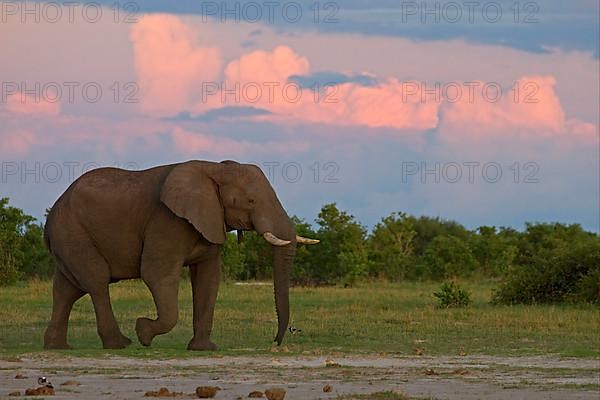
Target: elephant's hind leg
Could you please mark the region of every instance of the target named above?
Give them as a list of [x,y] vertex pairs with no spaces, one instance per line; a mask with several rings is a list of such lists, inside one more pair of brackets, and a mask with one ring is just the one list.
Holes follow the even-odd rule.
[[176,325],[178,318],[178,296],[179,282],[181,278],[181,266],[171,269],[171,271],[167,276],[163,276],[164,271],[161,270],[159,266],[155,266],[150,263],[142,261],[142,267],[141,276],[147,285],[151,292],[156,306],[157,314],[157,319],[153,320],[148,318],[138,318],[136,322],[136,333],[141,344],[145,346],[149,346],[155,336],[169,332]]
[[[105,349],[119,349],[124,348],[131,344],[131,340],[122,334],[120,330],[114,315],[109,295],[109,285],[111,277],[110,267],[104,257],[99,253],[94,244],[89,241],[82,241],[78,243],[78,251],[72,254],[69,261],[74,265],[85,266],[85,270],[79,269],[77,271],[76,278],[83,288],[90,294],[95,310],[97,326],[97,331],[101,339]],[[75,271],[72,267],[70,270]]]
[[74,303],[86,293],[73,285],[57,267],[54,275],[53,282],[53,303],[52,316],[44,335],[44,349],[69,349],[70,347],[67,342],[67,332],[68,322],[71,310]]
[[103,348],[108,349],[121,349],[126,347],[131,344],[131,340],[122,334],[119,328],[112,309],[109,294],[108,283],[107,281],[105,286],[97,289],[90,293],[96,314],[97,325],[98,333],[101,338],[103,344]]

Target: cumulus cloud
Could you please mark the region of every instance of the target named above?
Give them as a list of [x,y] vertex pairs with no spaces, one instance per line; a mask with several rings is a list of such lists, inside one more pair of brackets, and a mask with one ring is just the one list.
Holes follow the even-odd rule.
[[[228,64],[225,71],[228,89],[233,89],[235,84],[240,84],[240,103],[245,104],[254,104],[268,110],[271,114],[259,118],[283,122],[308,123],[321,123],[337,125],[358,125],[370,127],[384,127],[420,131],[433,128],[437,125],[437,117],[438,103],[423,103],[418,99],[404,99],[402,95],[402,83],[393,78],[376,85],[371,82],[366,86],[359,83],[349,82],[327,87],[319,86],[318,90],[295,83],[293,77],[304,76],[310,72],[310,66],[307,60],[288,47],[280,46],[271,51],[257,51],[244,55]],[[228,100],[227,95],[220,100]],[[250,88],[247,93],[243,88]]]
[[[437,128],[443,138],[456,140],[497,135],[528,136],[532,135],[547,137],[573,132],[573,138],[591,138],[595,126],[581,121],[569,121],[556,91],[557,80],[553,75],[522,76],[512,89],[505,87],[498,101],[490,101],[483,92],[486,82],[477,82],[472,95],[465,86],[458,101],[423,99],[420,90],[407,97],[406,92],[409,82],[404,82],[394,77],[374,77],[368,84],[352,80],[326,88],[320,85],[318,92],[304,81],[300,84],[294,84],[294,77],[320,76],[318,71],[312,71],[309,60],[289,46],[281,44],[270,50],[257,50],[241,54],[225,63],[218,48],[201,45],[200,33],[189,26],[180,18],[172,15],[146,15],[132,30],[130,36],[133,43],[136,69],[139,77],[141,93],[141,107],[145,112],[171,116],[186,113],[196,116],[224,108],[243,107],[265,110],[250,118],[270,121],[281,125],[314,123],[341,126],[358,126],[395,129],[399,134],[417,134]],[[204,83],[214,83],[210,93]]]
[[566,123],[568,133],[572,136],[574,140],[580,140],[592,144],[596,144],[600,138],[600,131],[598,126],[591,123],[581,121],[574,119],[569,119]]
[[28,130],[16,130],[10,132],[4,131],[0,131],[0,137],[2,144],[1,153],[6,156],[16,154],[20,155],[28,153],[32,146],[36,145],[39,141],[35,134]]
[[8,96],[7,96],[5,108],[9,113],[20,115],[55,116],[60,113],[60,105],[58,101],[50,101],[42,96],[36,99],[34,96],[28,94],[26,95],[19,92]]
[[302,75],[307,74],[310,70],[310,66],[308,60],[294,52],[290,47],[284,46],[279,46],[271,51],[267,51],[259,50],[243,55],[238,59],[231,61],[227,66],[225,70],[225,77],[228,82],[238,82],[242,83],[255,82],[261,83],[270,82],[284,83],[291,75]]
[[477,81],[471,93],[463,92],[462,96],[455,102],[446,102],[442,110],[440,130],[445,138],[483,137],[494,135],[513,136],[524,135],[551,136],[566,133],[566,116],[555,90],[556,80],[553,76],[527,76],[521,78],[512,89],[503,88],[502,93],[492,87],[486,94],[485,83]]
[[172,115],[188,109],[191,102],[201,94],[203,82],[216,81],[221,74],[222,64],[220,51],[217,47],[203,46],[199,41],[199,33],[186,24],[179,18],[172,15],[154,14],[143,16],[133,27],[130,33],[130,38],[133,44],[134,62],[140,89],[140,105],[142,110],[147,113],[163,115]]

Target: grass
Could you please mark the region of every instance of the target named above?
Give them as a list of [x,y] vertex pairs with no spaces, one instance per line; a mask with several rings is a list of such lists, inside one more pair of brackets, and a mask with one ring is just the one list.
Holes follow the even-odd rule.
[[[439,283],[407,283],[397,284],[366,284],[351,288],[326,287],[322,288],[295,288],[291,290],[292,326],[302,330],[299,334],[287,334],[282,348],[277,351],[293,354],[358,353],[380,353],[413,355],[418,346],[426,355],[457,355],[463,351],[470,355],[477,354],[511,356],[548,355],[591,358],[600,356],[600,315],[596,306],[538,305],[498,306],[489,304],[492,285],[472,282],[461,282],[461,286],[470,291],[473,303],[470,307],[457,309],[438,309],[433,294],[439,287]],[[70,344],[76,349],[57,353],[87,356],[116,355],[158,358],[199,356],[184,350],[192,334],[191,288],[188,282],[182,281],[180,292],[180,320],[175,329],[168,334],[157,337],[149,349],[138,344],[134,331],[135,319],[141,316],[156,317],[150,293],[141,281],[128,281],[111,285],[111,297],[117,318],[124,333],[134,340],[134,344],[125,350],[103,350],[96,332],[94,311],[88,295],[76,303],[71,317],[69,330]],[[248,355],[270,353],[276,327],[272,286],[239,286],[224,283],[220,288],[216,311],[213,339],[220,347],[218,354]],[[42,337],[51,309],[51,282],[34,281],[0,289],[0,356],[8,358],[27,353],[42,351]]]

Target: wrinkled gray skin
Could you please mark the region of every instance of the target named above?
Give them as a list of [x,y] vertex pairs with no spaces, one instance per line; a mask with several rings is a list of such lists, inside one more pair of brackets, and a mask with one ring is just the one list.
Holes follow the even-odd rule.
[[193,295],[194,335],[187,348],[191,350],[213,350],[217,347],[210,341],[215,303],[220,279],[220,247],[226,239],[225,230],[255,230],[259,235],[269,232],[292,243],[281,247],[273,247],[275,300],[278,322],[277,344],[282,342],[289,320],[289,276],[296,250],[295,228],[267,179],[257,166],[228,161],[219,163],[200,161],[190,161],[185,163],[163,166],[141,171],[129,171],[112,168],[97,169],[87,173],[74,182],[57,201],[49,213],[45,229],[46,242],[57,263],[53,286],[53,314],[44,336],[44,348],[67,348],[67,325],[73,302],[89,292],[95,309],[98,333],[105,348],[124,348],[132,341],[122,334],[115,319],[109,297],[109,283],[125,279],[141,278],[151,290],[157,310],[157,319],[139,318],[136,323],[136,332],[140,342],[147,347],[156,335],[168,333],[178,321],[178,288],[183,266],[189,266]]

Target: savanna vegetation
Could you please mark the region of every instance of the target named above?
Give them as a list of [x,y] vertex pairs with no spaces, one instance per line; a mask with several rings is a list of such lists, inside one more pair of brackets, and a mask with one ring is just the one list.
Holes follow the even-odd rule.
[[[319,246],[299,247],[292,278],[298,285],[336,285],[351,286],[357,282],[380,281],[393,282],[438,281],[442,282],[463,279],[496,283],[492,302],[505,304],[579,302],[600,303],[600,236],[584,230],[578,224],[568,225],[557,223],[527,223],[523,231],[502,227],[483,226],[471,231],[457,222],[423,216],[417,217],[398,212],[383,218],[370,233],[351,215],[341,210],[334,203],[323,206],[316,220],[316,229],[304,220],[294,218],[300,235],[321,239]],[[236,280],[263,280],[271,276],[271,264],[268,245],[258,236],[250,234],[242,244],[238,245],[235,234],[230,234],[223,253],[225,277]]]
[[[600,238],[576,225],[550,224],[527,224],[523,231],[506,228],[482,227],[472,231],[453,221],[395,213],[382,219],[370,232],[353,217],[333,204],[323,206],[314,226],[295,217],[298,234],[321,239],[319,246],[299,246],[293,276],[296,287],[292,288],[291,299],[293,333],[288,333],[283,351],[293,354],[319,354],[329,352],[379,352],[403,354],[464,354],[519,355],[555,354],[563,356],[599,357],[600,349],[597,333],[600,328],[598,313],[600,274]],[[18,354],[42,349],[42,337],[50,312],[53,263],[44,245],[42,225],[3,199],[0,203],[0,340],[0,354]],[[267,353],[276,329],[272,287],[267,285],[240,285],[235,282],[271,280],[270,248],[259,236],[247,233],[241,243],[231,233],[223,249],[224,282],[219,292],[213,337],[223,353]],[[136,344],[122,351],[123,355],[157,357],[190,355],[184,350],[192,332],[190,282],[182,280],[180,295],[180,320],[174,331],[156,338],[154,346],[148,349]],[[141,281],[126,281],[111,285],[111,297],[115,313],[125,334],[133,338],[136,317],[156,315],[149,291]],[[82,356],[104,354],[97,336],[94,312],[88,295],[75,304],[70,320],[69,341]]]
[[[471,231],[457,222],[423,216],[417,217],[398,212],[382,218],[370,232],[351,215],[331,203],[323,206],[313,226],[305,220],[294,217],[299,235],[321,239],[318,246],[299,246],[292,277],[295,285],[308,286],[337,285],[346,287],[369,282],[447,282],[459,279],[490,282],[493,288],[492,302],[504,304],[531,303],[600,303],[600,238],[597,234],[585,231],[578,224],[566,225],[558,223],[528,223],[523,231],[502,227],[483,226]],[[0,285],[6,285],[33,278],[48,279],[53,273],[53,262],[44,244],[42,225],[19,209],[8,204],[8,199],[0,199]],[[270,247],[260,236],[247,232],[240,244],[235,234],[231,233],[223,247],[223,276],[227,281],[269,280],[272,273]]]

